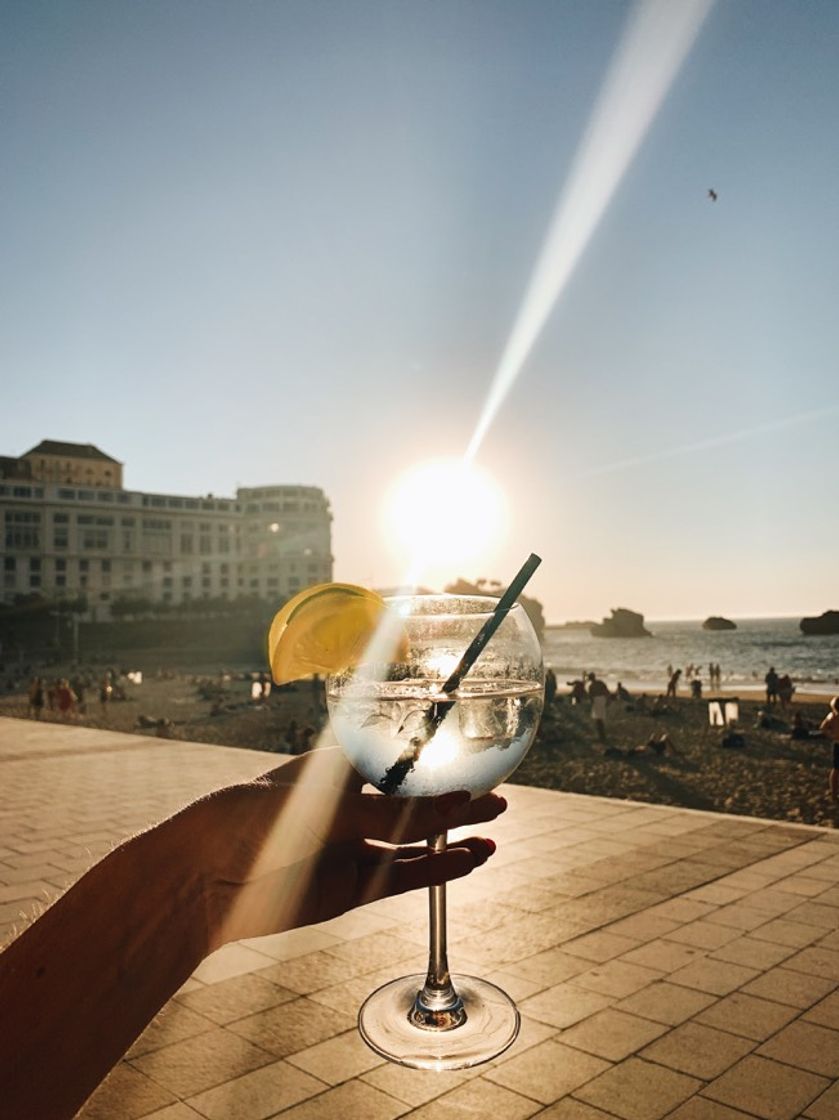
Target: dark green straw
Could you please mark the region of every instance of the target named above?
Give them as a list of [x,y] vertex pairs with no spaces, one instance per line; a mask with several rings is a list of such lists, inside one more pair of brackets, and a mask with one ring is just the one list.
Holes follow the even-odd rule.
[[[474,638],[449,677],[442,686],[441,691],[447,694],[455,692],[509,612],[541,561],[537,555],[531,554],[514,578],[488,618]],[[456,700],[445,700],[432,703],[425,715],[421,729],[395,762],[390,766],[376,787],[385,794],[395,794],[419,759],[423,750],[428,745]]]

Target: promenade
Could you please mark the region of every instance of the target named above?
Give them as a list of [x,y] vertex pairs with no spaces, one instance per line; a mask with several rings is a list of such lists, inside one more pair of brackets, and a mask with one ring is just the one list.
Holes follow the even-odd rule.
[[[493,1063],[460,1073],[419,1073],[384,1063],[359,1040],[354,1026],[357,1007],[370,990],[405,971],[424,970],[427,902],[420,893],[376,903],[316,927],[226,947],[207,959],[156,1019],[79,1115],[86,1120],[333,1120],[444,1120],[543,1117],[553,1120],[736,1120],[740,1118],[834,1120],[839,1114],[839,931],[839,832],[509,785],[509,812],[481,830],[500,846],[488,865],[450,888],[450,960],[453,970],[487,976],[518,1001],[524,1024],[515,1046]],[[0,939],[9,940],[25,915],[69,884],[115,843],[215,786],[256,775],[278,761],[265,753],[0,718]]]

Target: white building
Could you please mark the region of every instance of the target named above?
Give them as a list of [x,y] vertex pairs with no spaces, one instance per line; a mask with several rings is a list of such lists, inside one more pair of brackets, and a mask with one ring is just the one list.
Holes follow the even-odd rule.
[[45,441],[20,458],[0,457],[0,511],[3,519],[2,554],[3,583],[0,593],[4,602],[14,602],[17,597],[38,594],[48,599],[86,597],[92,617],[108,618],[111,604],[119,598],[176,604],[192,599],[254,595],[271,600],[286,598],[307,585],[332,580],[331,517],[329,502],[320,488],[305,486],[278,486],[238,489],[236,498],[190,497],[129,491],[121,488],[121,464],[92,446]]

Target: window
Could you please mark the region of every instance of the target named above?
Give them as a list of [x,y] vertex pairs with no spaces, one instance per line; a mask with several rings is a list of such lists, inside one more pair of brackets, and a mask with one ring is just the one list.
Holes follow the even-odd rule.
[[66,569],[66,565],[67,563],[65,558],[57,558],[55,562],[55,566],[56,572],[64,572]]
[[80,534],[80,542],[82,550],[87,551],[101,551],[109,549],[109,534],[106,529],[83,529]]
[[5,518],[5,548],[10,549],[41,549],[41,533],[40,528],[41,514],[36,511],[6,511]]
[[149,560],[144,560],[142,563],[142,569],[144,573],[148,573],[152,571],[152,562]]
[[122,491],[117,493],[117,501],[124,504],[130,502],[130,495],[126,492]]
[[73,489],[58,489],[58,498],[66,500],[76,500],[76,491]]
[[61,527],[54,529],[53,540],[53,545],[55,549],[66,549],[68,546],[68,529]]
[[180,543],[180,548],[181,554],[189,555],[193,553],[194,539],[192,535],[188,534],[181,534]]
[[106,490],[100,490],[97,495],[98,500],[101,502],[113,502],[113,492]]
[[78,497],[80,501],[92,501],[96,498],[93,490],[84,490],[80,489],[78,492]]
[[204,536],[202,535],[199,540],[199,552],[203,555],[208,555],[212,553],[212,538],[209,536]]
[[124,528],[132,528],[136,525],[136,521],[134,517],[128,517],[122,516],[120,523]]
[[81,559],[79,562],[79,568],[80,572],[88,572],[89,570],[90,561],[87,559]]
[[187,575],[182,577],[181,581],[183,588],[188,588],[192,586],[193,581],[191,576]]
[[14,497],[18,497],[27,498],[31,497],[31,487],[14,486],[12,492]]
[[30,568],[30,572],[41,572],[41,557],[30,557],[29,564]]
[[4,559],[4,570],[7,572],[15,572],[16,568],[16,557],[12,556],[6,556]]
[[65,574],[56,574],[55,581],[56,587],[66,587],[67,583],[67,578]]
[[103,573],[111,573],[111,561],[108,559],[103,559],[101,563],[101,568]]

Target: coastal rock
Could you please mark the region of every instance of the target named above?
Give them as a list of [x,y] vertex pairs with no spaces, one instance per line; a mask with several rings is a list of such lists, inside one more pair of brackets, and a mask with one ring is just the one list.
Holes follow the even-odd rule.
[[702,629],[708,631],[728,631],[737,629],[736,624],[732,621],[721,616],[710,616],[702,623]]
[[821,635],[834,635],[839,634],[839,610],[829,610],[816,617],[805,617],[800,622],[800,629],[804,634]]
[[644,627],[644,615],[625,608],[612,608],[611,617],[603,619],[602,623],[591,625],[590,632],[592,636],[608,638],[628,638],[649,637],[653,635]]

